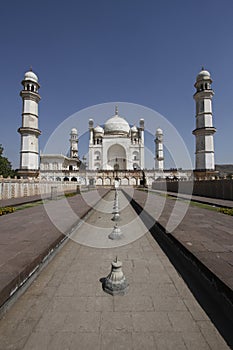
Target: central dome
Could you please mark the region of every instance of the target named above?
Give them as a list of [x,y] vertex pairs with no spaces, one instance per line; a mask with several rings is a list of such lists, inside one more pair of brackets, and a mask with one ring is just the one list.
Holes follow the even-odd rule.
[[129,133],[130,129],[130,127],[127,121],[123,118],[118,115],[118,111],[116,107],[115,115],[106,121],[104,128],[105,135],[106,134],[111,134],[124,135]]

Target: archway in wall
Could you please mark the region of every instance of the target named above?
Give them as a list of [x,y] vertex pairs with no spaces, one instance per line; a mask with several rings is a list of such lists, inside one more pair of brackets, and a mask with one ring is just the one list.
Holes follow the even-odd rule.
[[131,185],[135,185],[133,186],[137,185],[137,182],[135,177],[132,177],[129,181],[130,186]]
[[103,182],[102,178],[97,178],[96,183],[96,185],[102,185],[103,183]]
[[125,177],[125,179],[124,177],[121,181],[121,185],[125,186],[129,185],[129,179]]
[[104,183],[104,185],[108,185],[107,186],[111,185],[111,179],[109,178],[105,178]]
[[118,144],[113,144],[115,145],[110,146],[107,152],[107,169],[110,170],[126,170],[127,168],[127,163],[126,152],[124,147]]
[[148,186],[152,186],[152,184],[155,180],[156,179],[152,177],[148,177],[147,180],[147,184]]
[[94,166],[95,166],[95,170],[99,170],[100,168],[100,163],[95,163]]
[[136,163],[133,164],[133,169],[136,170],[140,170],[140,168],[138,164]]

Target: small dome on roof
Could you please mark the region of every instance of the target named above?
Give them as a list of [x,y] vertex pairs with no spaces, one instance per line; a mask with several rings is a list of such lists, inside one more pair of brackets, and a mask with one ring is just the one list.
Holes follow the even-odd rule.
[[199,73],[196,78],[197,81],[205,79],[210,79],[210,73],[202,67],[202,69]]
[[31,70],[30,70],[26,72],[24,76],[24,80],[27,80],[32,81],[38,83],[38,78],[36,74]]
[[78,133],[76,128],[72,128],[71,130],[71,134],[77,134]]
[[131,132],[138,132],[138,130],[136,126],[135,125],[131,128]]
[[162,129],[158,128],[156,131],[156,135],[160,135],[164,133],[163,132]]
[[95,133],[104,133],[104,130],[101,126],[97,125],[94,129]]

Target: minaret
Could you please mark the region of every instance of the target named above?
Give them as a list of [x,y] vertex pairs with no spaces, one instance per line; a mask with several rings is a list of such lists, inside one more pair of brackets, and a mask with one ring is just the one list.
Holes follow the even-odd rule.
[[19,175],[25,177],[34,177],[38,176],[39,172],[39,157],[38,136],[42,133],[38,128],[38,104],[41,98],[38,92],[40,86],[38,82],[38,78],[35,73],[31,70],[27,72],[26,71],[23,81],[22,80],[23,89],[20,93],[23,102],[22,115],[22,126],[17,130],[21,135],[20,165],[18,172]]
[[144,152],[144,127],[145,125],[144,120],[142,117],[139,121],[139,128],[140,142],[139,146],[140,158],[140,168],[143,169],[144,169],[145,164],[144,164],[145,162],[144,155],[145,157]]
[[76,128],[72,128],[70,135],[70,158],[78,158],[78,133]]
[[89,170],[94,170],[94,123],[93,119],[89,119],[89,145],[88,162],[88,166]]
[[196,153],[195,172],[197,178],[205,178],[212,177],[214,173],[215,168],[214,151],[214,143],[213,136],[216,130],[213,126],[212,115],[212,99],[214,92],[211,87],[212,79],[211,81],[210,73],[203,68],[197,76],[195,84],[196,91],[193,97],[196,103],[196,129],[192,131],[195,136],[196,140]]
[[163,145],[163,132],[159,127],[156,131],[155,138],[155,154],[155,169],[161,171],[165,170],[164,169],[164,162]]
[[93,133],[94,127],[94,123],[93,119],[89,119],[89,144],[92,145],[93,145],[93,135],[94,137]]

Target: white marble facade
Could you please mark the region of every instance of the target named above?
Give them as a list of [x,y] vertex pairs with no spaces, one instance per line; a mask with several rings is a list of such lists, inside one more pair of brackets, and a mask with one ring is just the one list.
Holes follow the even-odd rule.
[[[132,172],[145,170],[148,183],[151,177],[155,178],[165,178],[164,169],[163,132],[161,129],[157,129],[155,135],[155,171],[153,176],[145,169],[144,140],[144,119],[140,119],[138,125],[130,125],[126,119],[118,114],[118,107],[116,106],[114,115],[107,120],[103,126],[94,125],[94,119],[89,119],[89,143],[88,162],[87,166],[80,162],[78,152],[78,132],[76,128],[72,129],[70,135],[70,150],[68,155],[54,154],[39,154],[38,138],[41,133],[38,127],[38,106],[40,99],[38,91],[40,87],[37,75],[31,70],[25,73],[24,78],[22,82],[23,88],[20,94],[23,102],[22,115],[22,125],[18,130],[21,136],[20,161],[20,167],[18,173],[21,177],[39,177],[43,179],[57,181],[69,180],[78,181],[82,171],[89,172],[89,175],[82,175],[86,183],[88,183],[88,176],[94,179],[94,182],[104,184],[108,181],[113,181],[104,175],[100,176],[99,172],[112,172],[113,178],[116,171],[121,172],[129,171],[130,176],[124,180],[129,184],[137,184],[139,179],[133,177]],[[204,173],[214,171],[215,167],[214,152],[214,134],[216,130],[213,125],[212,114],[212,98],[214,93],[211,87],[212,80],[209,72],[203,68],[197,76],[195,84],[196,91],[194,97],[196,104],[196,127],[193,132],[196,142],[195,163],[195,171]]]
[[144,120],[140,119],[138,128],[135,124],[132,128],[125,119],[118,115],[118,109],[116,106],[115,115],[107,120],[103,127],[98,125],[94,128],[94,122],[91,118],[89,121],[89,170],[135,170],[144,169]]

